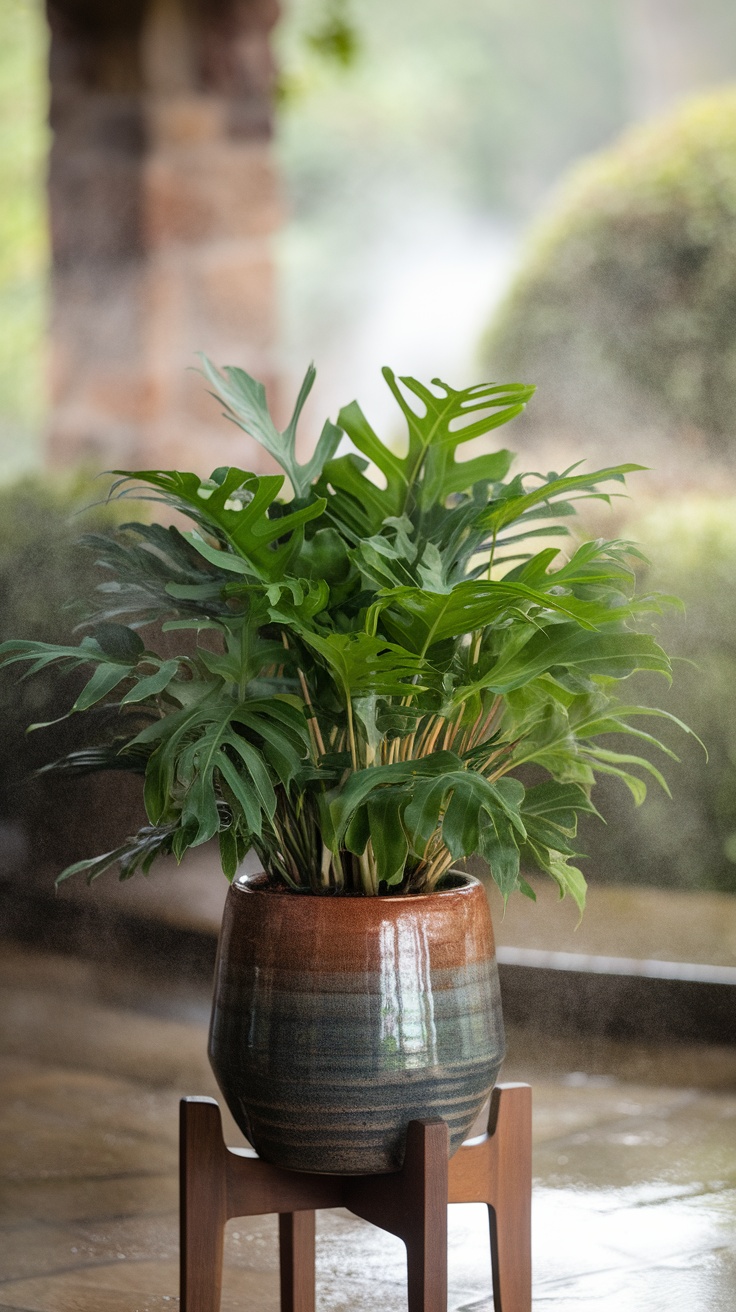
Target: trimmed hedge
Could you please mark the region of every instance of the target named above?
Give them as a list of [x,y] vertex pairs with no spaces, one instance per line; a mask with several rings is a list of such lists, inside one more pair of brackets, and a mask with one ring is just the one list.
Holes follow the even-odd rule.
[[[705,765],[702,749],[675,732],[666,736],[682,763],[664,761],[664,771],[672,791],[672,801],[650,780],[647,804],[638,810],[623,786],[612,780],[597,786],[593,798],[608,818],[607,826],[584,817],[580,847],[590,856],[582,868],[591,882],[646,884],[665,887],[736,892],[736,588],[736,497],[714,499],[691,497],[662,502],[625,526],[623,534],[644,543],[651,562],[641,581],[644,586],[674,594],[686,603],[685,615],[673,609],[658,622],[658,633],[668,650],[676,653],[673,685],[667,692],[657,680],[649,701],[678,715],[703,739],[710,758]],[[632,699],[648,701],[643,679],[632,693]]]
[[632,456],[632,433],[660,434],[725,457],[730,452],[736,428],[736,89],[729,89],[691,102],[673,115],[626,133],[616,146],[576,168],[559,194],[551,214],[540,222],[530,238],[525,261],[481,346],[485,369],[498,376],[534,379],[539,392],[521,423],[529,431],[617,440]]
[[[140,806],[124,779],[72,780],[33,773],[41,766],[82,744],[89,731],[76,717],[28,734],[28,723],[53,721],[66,708],[79,676],[61,676],[52,669],[19,682],[17,668],[0,669],[0,875],[11,875],[25,865],[30,879],[36,871],[47,885],[64,863],[86,854],[99,838],[104,844],[137,820]],[[106,485],[78,477],[64,480],[38,477],[0,488],[0,641],[21,636],[54,643],[79,642],[75,627],[83,617],[83,609],[67,607],[69,597],[91,597],[101,578],[92,554],[76,545],[82,533],[98,531],[120,519],[119,510],[102,506],[79,513],[106,494]]]

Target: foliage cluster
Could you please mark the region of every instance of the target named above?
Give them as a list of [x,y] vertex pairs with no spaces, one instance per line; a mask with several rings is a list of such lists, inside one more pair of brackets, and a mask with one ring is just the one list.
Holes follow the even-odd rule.
[[[149,824],[118,850],[71,867],[94,876],[118,861],[124,878],[166,852],[177,855],[218,835],[223,867],[230,878],[251,846],[271,876],[292,888],[327,892],[432,891],[457,860],[480,851],[502,892],[527,891],[520,864],[544,869],[583,906],[585,883],[573,860],[578,814],[594,811],[589,794],[597,774],[615,775],[642,791],[637,770],[663,780],[648,758],[608,748],[606,736],[623,733],[656,745],[639,718],[671,716],[619,700],[617,684],[638,669],[669,675],[669,658],[650,634],[637,631],[637,620],[661,609],[662,598],[634,596],[633,546],[623,541],[585,543],[560,564],[555,545],[579,498],[598,498],[636,466],[510,477],[511,452],[500,450],[459,461],[461,448],[519,414],[534,389],[521,385],[480,385],[459,392],[437,380],[430,386],[383,371],[409,431],[403,456],[382,443],[355,401],[325,425],[312,457],[303,465],[296,458],[296,424],[315,376],[309,369],[288,427],[279,434],[268,413],[263,387],[240,369],[217,370],[205,361],[205,374],[228,415],[277,459],[290,483],[290,499],[281,499],[285,477],[220,467],[207,479],[181,471],[121,472],[111,495],[148,497],[188,517],[194,529],[133,522],[116,535],[92,535],[87,542],[109,576],[87,634],[78,646],[15,639],[0,646],[5,663],[31,661],[29,674],[55,666],[94,669],[70,710],[88,713],[114,696],[120,714],[118,741],[73,753],[59,764],[68,772],[125,768],[142,773]],[[153,649],[153,622],[180,638],[174,654]],[[343,432],[357,451],[337,454]]]
[[485,361],[501,371],[536,377],[544,398],[530,429],[577,433],[582,413],[588,430],[609,436],[644,428],[692,440],[695,434],[726,455],[732,444],[734,422],[732,399],[736,385],[736,90],[728,90],[695,101],[670,116],[626,133],[618,145],[576,168],[562,189],[553,212],[536,226],[525,261],[481,348]]

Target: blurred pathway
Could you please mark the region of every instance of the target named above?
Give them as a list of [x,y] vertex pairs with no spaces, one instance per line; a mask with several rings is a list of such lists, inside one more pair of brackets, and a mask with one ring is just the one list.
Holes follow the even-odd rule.
[[[114,973],[101,966],[5,947],[0,965],[0,1040],[5,1055],[0,1080],[0,1312],[159,1312],[177,1303],[177,1100],[182,1093],[216,1093],[204,1054],[208,998],[197,986]],[[679,1047],[649,1053],[627,1045],[533,1042],[515,1033],[504,1078],[532,1080],[535,1092],[535,1308],[569,1312],[731,1312],[736,1304],[736,1100],[733,1051]],[[319,1307],[326,1312],[404,1312],[403,1245],[342,1212],[322,1213],[319,1228]],[[276,1312],[277,1300],[275,1222],[270,1218],[229,1223],[223,1312]],[[491,1312],[487,1234],[483,1208],[454,1207],[450,1217],[450,1303],[451,1312]]]

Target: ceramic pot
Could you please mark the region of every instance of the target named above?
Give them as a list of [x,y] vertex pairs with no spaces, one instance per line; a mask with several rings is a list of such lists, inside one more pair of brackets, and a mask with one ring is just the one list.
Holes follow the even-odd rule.
[[234,1119],[263,1160],[291,1169],[344,1174],[384,1173],[401,1167],[408,1121],[440,1115],[449,1125],[451,1153],[459,1147],[495,1083],[504,1053],[504,1037],[492,927],[484,888],[471,876],[454,876],[454,885],[430,895],[366,897],[317,896],[269,889],[264,876],[242,876],[232,884],[227,898],[219,944],[209,1048],[211,1065]]

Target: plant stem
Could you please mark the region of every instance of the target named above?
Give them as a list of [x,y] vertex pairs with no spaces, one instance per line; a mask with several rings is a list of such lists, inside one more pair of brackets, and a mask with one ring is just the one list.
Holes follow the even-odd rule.
[[351,696],[348,691],[346,700],[348,737],[349,741],[352,765],[354,771],[358,770],[357,754]]
[[[320,728],[311,698],[306,678],[302,669],[298,667],[297,672],[304,700],[310,712],[308,719],[309,730],[320,755],[325,755],[325,747]],[[282,641],[285,648],[289,650],[286,635],[282,632]]]
[[378,882],[375,867],[375,860],[373,855],[372,846],[369,840],[364,853],[358,858],[360,867],[363,887],[363,891],[369,895],[377,895],[378,891]]

